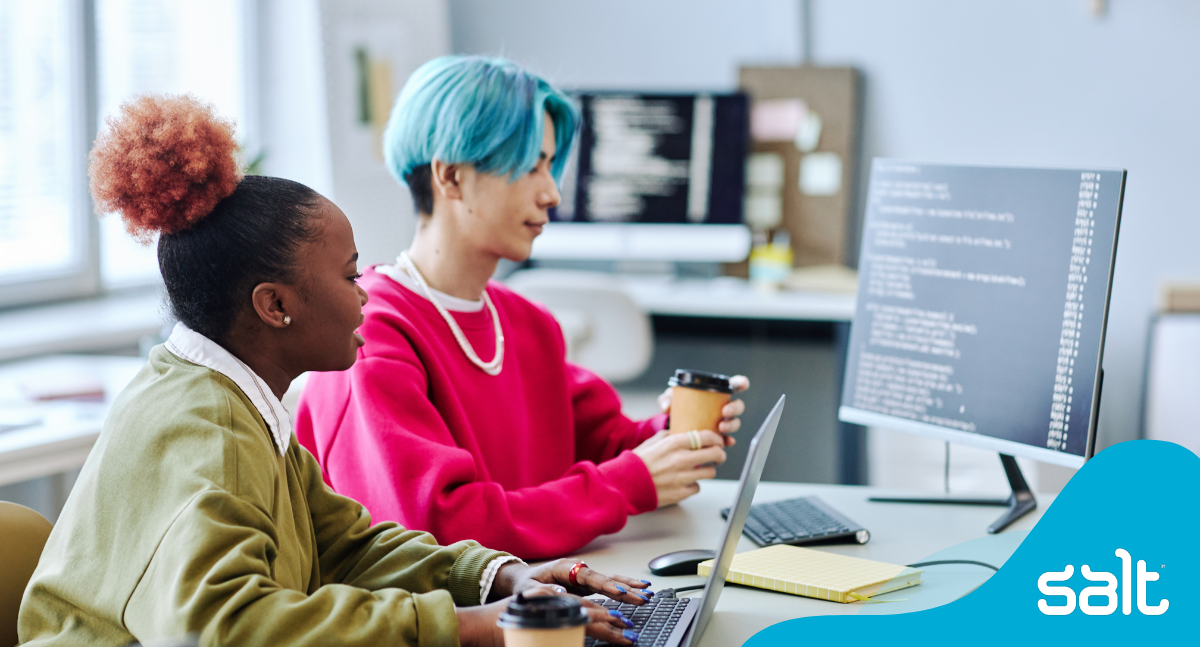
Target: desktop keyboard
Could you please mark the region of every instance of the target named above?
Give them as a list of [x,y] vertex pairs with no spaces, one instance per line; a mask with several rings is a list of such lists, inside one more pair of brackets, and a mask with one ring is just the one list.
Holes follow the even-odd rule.
[[[663,647],[686,610],[689,603],[693,603],[693,598],[653,597],[646,604],[638,606],[610,599],[594,600],[609,610],[618,610],[634,624],[633,630],[640,634],[637,643],[638,647]],[[589,636],[585,641],[585,647],[602,647],[612,645]]]
[[[814,496],[752,505],[744,527],[744,533],[761,546],[784,544],[798,545],[818,542],[853,541],[863,545],[869,541],[870,533]],[[728,516],[728,508],[721,511],[723,518]]]

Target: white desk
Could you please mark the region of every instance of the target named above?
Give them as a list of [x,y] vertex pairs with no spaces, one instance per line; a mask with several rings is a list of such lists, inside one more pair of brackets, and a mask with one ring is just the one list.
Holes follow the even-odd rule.
[[[0,485],[57,474],[74,469],[82,465],[100,433],[107,410],[112,401],[146,363],[140,357],[78,356],[60,355],[0,365],[0,424],[26,418],[34,419],[35,424],[0,432]],[[53,379],[57,376],[69,377],[76,375],[86,375],[104,384],[105,402],[79,402],[65,401],[31,402],[22,395],[22,383],[30,379]]]
[[747,280],[731,277],[722,277],[711,279],[679,279],[672,277],[649,276],[645,277],[621,277],[624,288],[641,308],[653,315],[808,321],[851,321],[855,308],[855,295],[796,291],[763,292],[753,289]]
[[[872,537],[868,545],[822,545],[822,550],[897,564],[911,564],[937,551],[965,541],[986,536],[986,526],[1003,512],[999,507],[872,503],[866,497],[885,492],[879,488],[771,483],[762,483],[757,490],[756,503],[814,494],[871,531]],[[654,590],[700,584],[705,580],[696,576],[659,577],[650,575],[647,564],[651,558],[671,551],[694,548],[715,549],[724,525],[718,510],[731,505],[736,483],[732,481],[704,482],[701,493],[673,507],[631,518],[626,527],[617,534],[603,537],[586,546],[577,556],[599,571],[652,580]],[[788,619],[818,615],[852,615],[864,608],[859,604],[843,604],[737,586],[726,586],[700,645],[711,647],[740,646],[759,630]],[[1010,532],[1028,531],[1054,499],[1052,495],[1038,495],[1039,508],[1012,525]],[[739,542],[738,553],[758,547],[744,535]]]
[[162,291],[155,289],[146,289],[135,292],[0,312],[0,361],[4,361],[53,353],[102,352],[124,346],[135,346],[143,335],[160,333],[166,321]]

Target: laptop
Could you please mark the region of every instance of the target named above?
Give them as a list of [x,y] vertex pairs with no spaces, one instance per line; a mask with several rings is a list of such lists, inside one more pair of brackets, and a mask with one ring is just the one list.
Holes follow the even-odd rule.
[[[638,647],[696,647],[711,618],[722,590],[740,537],[771,445],[784,408],[785,396],[781,396],[751,441],[732,508],[716,553],[715,566],[707,579],[701,596],[693,598],[661,597],[657,595],[647,604],[639,606],[625,604],[609,599],[592,599],[608,608],[621,610],[635,625],[633,630],[639,633]],[[603,647],[611,644],[588,637],[585,643],[586,647]]]

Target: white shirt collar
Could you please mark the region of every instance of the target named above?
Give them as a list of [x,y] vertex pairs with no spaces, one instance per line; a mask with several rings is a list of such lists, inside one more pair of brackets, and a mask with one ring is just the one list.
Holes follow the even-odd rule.
[[180,323],[176,324],[165,345],[168,350],[183,360],[211,369],[225,376],[235,383],[253,404],[269,427],[280,455],[285,455],[289,445],[292,428],[290,414],[263,380],[242,362],[218,344]]
[[[447,294],[429,287],[430,292],[440,305],[448,311],[461,312],[480,312],[484,307],[482,299],[473,301],[464,299]],[[411,276],[403,269],[397,265],[378,265],[374,269],[379,273],[390,278],[422,298],[426,298],[424,293]]]

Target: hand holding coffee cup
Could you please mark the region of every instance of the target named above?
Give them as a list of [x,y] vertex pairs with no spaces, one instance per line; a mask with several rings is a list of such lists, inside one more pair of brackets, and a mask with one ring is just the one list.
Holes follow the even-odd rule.
[[724,463],[727,457],[724,449],[726,437],[709,430],[671,434],[663,430],[646,440],[633,451],[646,465],[655,486],[658,507],[674,504],[699,492],[700,488],[698,481],[715,478],[717,465]]
[[744,401],[731,399],[731,394],[748,390],[750,384],[747,377],[739,375],[730,377],[721,374],[683,369],[679,369],[669,381],[669,387],[659,398],[659,404],[663,411],[670,414],[668,431],[672,434],[703,430],[713,430],[723,435],[725,446],[732,446],[735,441],[730,435],[740,428],[740,416],[745,410]]

